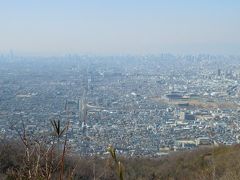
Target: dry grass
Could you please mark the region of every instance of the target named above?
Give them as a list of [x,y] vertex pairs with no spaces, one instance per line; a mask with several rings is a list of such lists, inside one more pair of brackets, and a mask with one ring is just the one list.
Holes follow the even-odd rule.
[[[212,152],[212,149],[201,149],[193,151],[175,153],[168,157],[152,159],[143,157],[139,158],[115,158],[110,156],[109,158],[103,159],[99,157],[87,157],[71,156],[67,153],[63,156],[65,157],[63,173],[60,178],[61,168],[61,160],[60,162],[56,159],[57,155],[56,152],[49,148],[33,144],[34,150],[29,148],[30,158],[28,161],[25,148],[22,143],[23,142],[5,141],[0,144],[0,179],[48,179],[91,179],[106,180],[123,179],[132,180],[139,179],[146,180],[150,179],[154,180],[161,179],[165,180],[170,179],[183,180],[189,180],[193,179],[197,180],[210,179],[234,179],[239,179],[240,175],[240,146],[238,145],[227,147],[224,146],[216,148]],[[119,162],[124,165],[120,171],[118,167]]]

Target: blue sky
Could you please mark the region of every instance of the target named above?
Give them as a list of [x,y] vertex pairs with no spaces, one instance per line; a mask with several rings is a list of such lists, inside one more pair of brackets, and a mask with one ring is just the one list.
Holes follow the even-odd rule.
[[6,52],[10,50],[20,53],[51,54],[80,53],[109,54],[155,54],[168,52],[181,54],[188,53],[238,54],[240,54],[240,0],[130,0],[43,0],[39,1],[29,0],[8,0],[6,1],[0,1],[0,52]]

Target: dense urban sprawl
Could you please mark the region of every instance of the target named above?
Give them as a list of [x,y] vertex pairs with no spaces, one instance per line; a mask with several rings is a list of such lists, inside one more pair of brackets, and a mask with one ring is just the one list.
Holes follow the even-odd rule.
[[233,56],[188,55],[182,56],[163,54],[156,56],[87,56],[68,55],[61,57],[21,57],[10,54],[0,55],[0,138],[17,138],[24,127],[28,134],[37,138],[51,134],[52,130],[50,120],[59,119],[64,126],[69,120],[68,140],[71,150],[82,155],[104,155],[109,144],[114,145],[119,153],[128,156],[161,156],[173,151],[196,148],[200,146],[209,146],[221,144],[234,144],[239,142],[240,92],[239,84],[240,80],[240,58]]

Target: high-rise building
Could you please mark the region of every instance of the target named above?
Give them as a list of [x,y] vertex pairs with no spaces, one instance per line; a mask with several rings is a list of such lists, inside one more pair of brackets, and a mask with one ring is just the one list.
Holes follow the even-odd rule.
[[220,76],[221,76],[221,69],[218,69],[217,75]]

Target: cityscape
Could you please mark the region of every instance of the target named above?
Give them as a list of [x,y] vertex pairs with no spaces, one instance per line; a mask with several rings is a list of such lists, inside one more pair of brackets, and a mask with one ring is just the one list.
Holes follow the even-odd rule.
[[199,1],[189,0],[152,0],[148,1],[134,0],[109,1],[111,0],[71,1],[62,0],[20,1],[0,1],[0,172],[0,180],[240,180],[240,32],[240,1],[203,0]]
[[131,55],[115,56],[72,55],[45,57],[30,57],[18,56],[12,53],[0,55],[0,139],[14,139],[19,138],[19,131],[25,130],[27,134],[36,138],[47,136],[52,132],[51,120],[60,120],[63,125],[69,122],[68,137],[68,145],[72,152],[85,156],[104,155],[109,144],[113,145],[119,154],[126,156],[145,156],[150,157],[163,156],[175,151],[194,149],[207,146],[232,145],[240,142],[239,120],[240,114],[240,89],[239,85],[240,77],[240,57],[202,54],[196,55],[181,55],[167,54],[136,56]]

